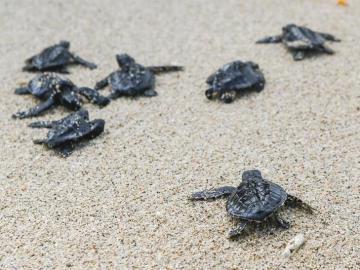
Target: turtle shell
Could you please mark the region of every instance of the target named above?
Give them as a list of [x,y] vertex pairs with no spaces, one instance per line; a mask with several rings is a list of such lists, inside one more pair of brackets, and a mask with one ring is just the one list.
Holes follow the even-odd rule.
[[226,205],[227,212],[234,217],[246,220],[257,221],[259,222],[264,220],[281,206],[282,206],[287,198],[287,194],[283,188],[278,185],[260,177],[251,177],[248,179],[244,179],[233,194],[229,198]]
[[102,131],[103,133],[105,123],[103,119],[98,119],[91,121],[88,120],[88,112],[84,113],[81,111],[72,114],[61,121],[52,129],[49,131],[46,142],[47,146],[51,148],[64,144],[78,141],[82,139],[91,138],[98,136]]
[[28,88],[30,93],[35,96],[41,98],[46,98],[52,94],[54,90],[54,87],[58,84],[61,79],[57,76],[55,74],[49,73],[45,73],[43,74],[39,74],[28,83]]
[[154,74],[144,67],[138,64],[134,63],[119,70],[114,72],[110,75],[109,82],[111,86],[112,92],[123,95],[130,96],[134,96],[138,94],[142,94],[146,90],[150,89],[154,86],[155,78]]
[[283,27],[283,41],[288,48],[305,50],[308,49],[316,49],[321,47],[326,42],[325,38],[318,33],[313,31],[309,28],[297,26],[293,24]]
[[212,88],[215,91],[221,92],[226,90],[230,91],[234,90],[236,91],[254,88],[260,92],[264,87],[265,81],[264,77],[260,70],[258,65],[252,62],[245,62],[239,61],[234,61],[227,64],[222,67],[215,73],[208,78],[207,82]]
[[31,63],[31,65],[39,70],[42,70],[50,68],[54,68],[56,67],[65,65],[71,62],[71,56],[69,52],[69,44],[64,42],[53,46],[46,48],[41,52],[37,55],[36,55],[27,61]]

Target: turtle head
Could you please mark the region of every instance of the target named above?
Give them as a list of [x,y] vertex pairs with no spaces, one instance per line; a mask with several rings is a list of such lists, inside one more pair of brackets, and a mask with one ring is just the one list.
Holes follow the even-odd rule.
[[121,67],[121,68],[129,65],[135,63],[134,57],[133,59],[130,55],[129,55],[125,53],[123,54],[118,54],[116,55],[116,59],[118,63],[119,67]]
[[242,181],[249,181],[262,179],[262,176],[260,171],[255,169],[256,170],[248,170],[243,172],[242,177]]
[[60,41],[59,44],[60,46],[66,49],[69,49],[70,47],[70,42],[68,41]]

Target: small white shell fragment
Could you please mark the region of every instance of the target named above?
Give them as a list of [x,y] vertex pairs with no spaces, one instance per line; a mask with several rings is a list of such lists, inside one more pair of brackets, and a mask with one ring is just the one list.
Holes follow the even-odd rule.
[[283,253],[282,254],[283,257],[287,258],[289,257],[295,252],[304,244],[305,240],[304,234],[300,233],[301,234],[298,234],[292,239],[291,240],[286,247]]

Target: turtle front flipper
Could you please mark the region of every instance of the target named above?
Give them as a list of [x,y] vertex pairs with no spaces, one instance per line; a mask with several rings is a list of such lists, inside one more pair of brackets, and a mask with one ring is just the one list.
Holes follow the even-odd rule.
[[235,191],[236,191],[236,187],[229,186],[225,186],[223,187],[215,188],[198,192],[193,193],[190,197],[189,199],[192,200],[212,200],[224,197],[228,197],[230,195]]
[[14,114],[13,117],[13,118],[17,118],[21,119],[26,118],[37,116],[43,112],[47,110],[52,107],[55,103],[54,99],[51,97],[45,101],[26,111],[20,111]]
[[235,100],[236,96],[236,91],[227,91],[223,93],[220,96],[220,100],[224,102],[225,103],[231,103]]
[[247,225],[247,223],[243,222],[241,222],[238,226],[230,230],[229,233],[228,237],[231,239],[238,237],[243,231]]
[[99,90],[105,88],[107,85],[108,87],[109,82],[108,81],[109,76],[107,76],[107,77],[97,82],[95,86],[95,90]]
[[256,44],[265,44],[276,43],[280,43],[282,40],[282,35],[277,35],[275,36],[269,36],[261,39],[257,41],[256,40]]
[[182,66],[170,65],[166,65],[168,66],[149,66],[145,68],[149,69],[152,73],[157,74],[173,72],[183,71],[184,69],[184,67]]
[[218,91],[214,91],[214,89],[212,88],[208,88],[205,92],[205,97],[206,95],[207,99],[211,100],[217,98],[219,96],[219,92]]
[[28,125],[29,127],[34,128],[49,128],[49,129],[53,127],[54,126],[54,122],[57,122],[55,121],[35,121],[37,122],[33,122]]
[[312,213],[316,210],[308,204],[303,201],[300,199],[292,195],[288,194],[287,193],[287,198],[285,202],[285,205],[293,208],[297,207],[306,211],[310,213]]
[[18,95],[23,95],[30,94],[30,92],[28,88],[29,87],[21,87],[16,89],[15,89],[14,93]]

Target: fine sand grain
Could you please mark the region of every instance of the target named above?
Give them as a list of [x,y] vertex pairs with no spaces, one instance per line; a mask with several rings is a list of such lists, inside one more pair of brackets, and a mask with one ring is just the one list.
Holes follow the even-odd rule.
[[[359,136],[360,120],[360,2],[353,0],[348,7],[338,7],[335,0],[168,1],[105,0],[99,1],[0,0],[0,76],[1,80],[0,133],[1,142],[0,171],[0,269],[280,269],[359,269],[360,265],[360,140]],[[158,98],[119,99],[102,109],[86,104],[92,118],[106,119],[106,132],[77,151],[67,159],[59,158],[54,153],[32,143],[32,139],[44,136],[46,131],[29,129],[27,125],[33,120],[11,120],[11,113],[35,105],[34,98],[13,95],[14,88],[32,78],[33,74],[21,72],[23,60],[45,47],[63,39],[71,40],[71,50],[100,66],[93,71],[80,67],[72,67],[69,77],[79,85],[90,86],[116,68],[115,53],[128,52],[144,65],[167,64],[183,64],[187,71],[157,77]],[[240,180],[239,171],[258,167],[265,177],[279,183],[288,191],[310,203],[318,211],[312,216],[300,211],[284,211],[283,215],[293,225],[286,232],[269,226],[253,229],[238,241],[228,241],[227,232],[235,224],[226,214],[223,201],[190,203],[186,197],[193,191],[220,185],[237,185]],[[221,65],[234,59],[251,60],[258,63],[266,76],[267,84],[264,92],[247,95],[229,105],[208,101],[204,95],[206,77]],[[330,44],[337,54],[295,62],[281,45],[254,45],[255,40],[266,35],[279,33],[282,26],[291,22],[334,34],[342,39],[342,43]],[[306,237],[306,244],[287,260],[281,255],[288,242],[300,232]],[[37,119],[58,119],[65,116],[69,111],[59,108]]]

